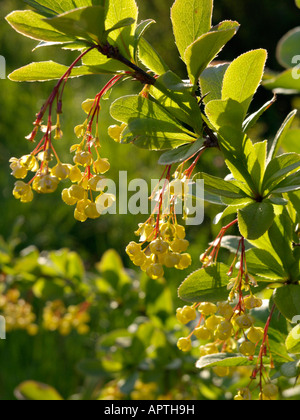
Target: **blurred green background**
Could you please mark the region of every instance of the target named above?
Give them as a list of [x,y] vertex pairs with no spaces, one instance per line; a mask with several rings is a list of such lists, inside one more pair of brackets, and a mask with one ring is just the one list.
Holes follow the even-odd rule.
[[[9,161],[10,157],[19,157],[31,151],[31,145],[24,138],[31,131],[34,116],[50,93],[53,86],[53,82],[28,84],[13,83],[8,80],[0,80],[0,235],[7,241],[15,240],[16,252],[33,245],[41,251],[68,248],[77,252],[84,261],[87,269],[92,269],[107,249],[115,249],[121,256],[126,267],[131,265],[124,251],[128,242],[133,241],[137,225],[145,220],[145,216],[105,216],[96,221],[89,221],[84,224],[76,222],[73,217],[73,209],[61,203],[60,190],[49,196],[36,196],[32,204],[22,205],[12,197],[14,180],[10,175]],[[12,390],[23,380],[30,378],[60,386],[60,391],[66,396],[73,392],[81,379],[73,370],[74,363],[91,351],[92,346],[82,342],[76,346],[70,337],[69,347],[65,342],[60,345],[54,338],[41,336],[34,340],[20,334],[18,341],[1,343],[0,399],[12,398]],[[227,19],[236,20],[241,23],[241,29],[220,55],[220,60],[230,60],[248,50],[262,47],[269,51],[268,67],[277,70],[281,70],[275,58],[275,51],[278,40],[289,30],[298,25],[299,15],[293,1],[254,0],[250,2],[231,0],[215,0],[214,24]],[[109,158],[112,166],[110,177],[118,183],[119,171],[128,171],[128,179],[141,178],[148,180],[160,177],[162,171],[157,164],[159,154],[138,149],[133,146],[123,146],[115,143],[107,136],[107,127],[113,123],[109,113],[109,106],[112,100],[122,95],[139,91],[140,84],[130,82],[116,89],[109,100],[104,103],[101,117],[103,154]],[[4,20],[5,16],[13,10],[26,8],[22,0],[0,0],[0,54],[6,58],[8,73],[32,61],[52,60],[66,64],[70,63],[77,57],[75,52],[63,52],[54,48],[42,49],[32,52],[36,42],[17,34]],[[107,79],[103,77],[94,76],[69,81],[65,94],[62,119],[64,138],[57,147],[63,161],[72,163],[69,148],[75,142],[74,127],[83,122],[85,117],[81,109],[81,101],[95,96]],[[173,38],[169,15],[173,0],[144,0],[139,2],[141,20],[151,18],[157,22],[145,36],[161,54],[172,69],[186,79],[183,64],[179,59]],[[220,209],[207,206],[204,224],[197,229],[189,229],[188,238],[191,242],[191,252],[194,263],[190,271],[199,267],[199,256],[216,232],[216,228],[211,226],[211,222]],[[278,102],[265,116],[254,135],[264,137],[273,135],[290,109],[290,98],[279,97]],[[216,175],[226,175],[226,170],[217,152],[208,152],[199,164],[204,172],[214,170]],[[167,273],[167,281],[171,282],[174,304],[176,309],[176,289],[185,274],[171,271]],[[271,97],[271,93],[261,88],[252,107],[256,109]]]

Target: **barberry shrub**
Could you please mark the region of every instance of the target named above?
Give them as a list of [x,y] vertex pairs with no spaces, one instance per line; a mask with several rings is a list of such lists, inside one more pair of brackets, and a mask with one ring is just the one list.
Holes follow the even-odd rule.
[[[188,80],[184,80],[170,69],[164,60],[145,38],[146,32],[154,22],[150,20],[139,22],[136,0],[30,1],[26,1],[34,10],[14,11],[7,18],[8,23],[21,34],[39,41],[38,48],[55,45],[59,48],[79,51],[77,58],[69,67],[52,61],[30,64],[13,72],[9,78],[14,81],[33,81],[58,80],[52,92],[36,116],[33,129],[26,139],[35,144],[31,154],[10,161],[13,176],[17,179],[13,194],[24,203],[32,201],[35,193],[53,193],[62,181],[69,180],[71,186],[62,190],[62,199],[68,205],[75,206],[75,218],[81,222],[98,217],[114,204],[116,198],[107,192],[105,174],[111,169],[108,159],[102,155],[99,120],[102,99],[114,87],[131,79],[142,85],[140,94],[121,97],[112,103],[110,111],[117,124],[109,127],[108,132],[115,141],[162,153],[159,164],[164,166],[163,177],[184,186],[199,179],[204,180],[206,201],[225,208],[215,223],[231,218],[216,238],[200,256],[201,268],[187,277],[179,288],[179,297],[190,304],[177,310],[177,321],[191,327],[190,334],[179,339],[178,348],[187,353],[200,346],[197,369],[212,368],[216,376],[225,377],[241,366],[250,367],[249,378],[244,387],[236,391],[235,400],[271,400],[280,398],[279,377],[298,377],[300,343],[297,327],[292,330],[292,324],[300,313],[299,221],[300,195],[300,159],[298,142],[294,142],[294,149],[281,153],[296,115],[294,110],[285,120],[274,139],[252,142],[249,132],[275,101],[275,96],[254,113],[249,113],[250,104],[263,79],[266,86],[272,89],[280,87],[281,77],[264,77],[267,51],[259,49],[246,52],[229,63],[214,63],[214,59],[240,28],[238,22],[228,20],[212,26],[213,0],[176,0],[171,10],[173,30],[180,57],[186,65]],[[164,267],[185,270],[191,265],[185,229],[178,221],[174,204],[185,195],[162,187],[159,191],[155,212],[136,230],[141,242],[130,242],[127,253],[135,265],[140,267],[154,282],[164,276]],[[93,99],[88,99],[81,105],[87,117],[75,127],[76,142],[71,148],[73,162],[62,163],[55,149],[55,142],[62,141],[63,135],[60,119],[63,109],[63,93],[68,79],[93,74],[111,74],[111,79]],[[195,173],[203,155],[213,148],[218,149],[228,167],[228,176],[222,179],[203,172]],[[47,320],[58,306],[62,315],[66,310],[57,302],[48,306],[44,321],[51,328]],[[219,256],[221,247],[230,250],[234,258],[228,263],[221,262]],[[163,204],[169,192],[170,212],[166,214]],[[290,57],[282,53],[281,61],[291,68]],[[233,227],[239,231],[237,236],[228,235]],[[66,325],[60,327],[66,334],[71,327]],[[280,316],[281,322],[274,322]]]

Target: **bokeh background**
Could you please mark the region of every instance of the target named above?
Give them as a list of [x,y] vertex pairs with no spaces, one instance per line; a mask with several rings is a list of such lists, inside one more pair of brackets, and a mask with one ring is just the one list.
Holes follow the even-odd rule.
[[[87,270],[92,270],[107,249],[116,249],[126,267],[132,268],[124,250],[128,242],[132,240],[138,223],[144,221],[145,216],[108,216],[81,224],[73,219],[73,209],[62,203],[59,191],[49,196],[36,197],[32,203],[23,206],[11,196],[14,182],[10,174],[8,159],[26,154],[32,149],[24,137],[31,131],[35,114],[51,91],[53,83],[14,83],[8,80],[0,80],[0,237],[13,248],[16,254],[33,245],[40,251],[66,248],[77,252],[83,260]],[[62,338],[46,337],[30,338],[25,335],[19,335],[0,343],[0,399],[13,398],[13,389],[24,379],[35,379],[58,387],[64,398],[76,392],[83,379],[74,367],[78,361],[91,353],[92,345],[71,337],[67,343]],[[220,55],[220,60],[231,60],[247,50],[265,47],[269,52],[268,67],[274,70],[281,70],[275,56],[277,41],[288,31],[299,24],[299,14],[292,1],[254,0],[250,1],[215,0],[214,24],[226,19],[236,20],[241,23],[241,29]],[[113,123],[109,113],[109,105],[113,99],[125,94],[138,91],[140,85],[130,82],[113,92],[109,100],[104,103],[101,117],[103,154],[109,158],[112,166],[110,177],[118,183],[119,170],[128,171],[128,179],[139,178],[149,179],[160,177],[161,169],[157,164],[159,154],[138,149],[131,145],[123,146],[115,143],[107,136],[107,127]],[[77,57],[75,52],[63,52],[54,48],[40,49],[32,53],[36,42],[17,34],[5,21],[4,17],[13,10],[27,8],[22,0],[0,0],[0,54],[6,58],[8,74],[15,69],[33,61],[52,60],[66,64],[70,63]],[[158,23],[149,30],[146,37],[165,59],[170,68],[185,78],[184,65],[179,60],[173,37],[169,15],[173,0],[144,0],[139,2],[140,19],[153,18]],[[101,76],[70,80],[65,92],[63,122],[64,138],[58,146],[59,152],[65,162],[71,162],[69,148],[75,142],[74,127],[85,119],[80,104],[87,98],[93,98],[107,79]],[[204,225],[196,229],[190,229],[188,233],[194,263],[190,271],[199,267],[199,256],[217,231],[211,222],[220,209],[207,205]],[[253,133],[253,137],[266,138],[273,135],[291,108],[290,97],[279,97],[278,101],[264,117]],[[221,176],[227,172],[217,152],[209,152],[201,161],[201,168]],[[167,275],[175,309],[177,304],[176,289],[185,274],[171,271]],[[272,96],[261,87],[252,107],[256,109]]]

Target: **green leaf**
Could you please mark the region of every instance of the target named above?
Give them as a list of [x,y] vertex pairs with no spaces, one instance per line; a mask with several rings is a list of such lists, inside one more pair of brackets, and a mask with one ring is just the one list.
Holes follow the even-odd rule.
[[[221,197],[218,196],[207,192],[208,191],[204,191],[204,201],[214,204],[222,206],[224,206],[224,204],[221,198]],[[195,195],[192,196],[196,198],[197,199],[199,199],[200,198]],[[202,201],[203,203],[203,200]]]
[[228,209],[228,213],[235,214],[237,213],[238,209],[241,209],[252,203],[253,203],[253,199],[247,196],[244,196],[244,198],[232,198],[222,197],[222,200],[225,205],[229,206],[229,207],[231,210]]
[[176,43],[181,56],[183,60],[186,49],[197,39],[202,35],[206,33],[211,29],[211,25],[213,5],[213,0],[176,0],[171,10],[171,17]]
[[72,284],[75,286],[81,283],[83,279],[84,273],[84,269],[83,264],[78,254],[71,252],[67,248],[62,250],[49,252],[43,264],[40,264],[40,269],[42,276],[51,277],[57,277],[66,282],[66,278],[68,281],[68,285]]
[[13,12],[6,17],[7,22],[18,32],[30,38],[42,41],[59,42],[63,43],[68,42],[75,40],[73,36],[69,36],[51,26],[48,21],[44,19],[41,15],[37,13],[32,11],[27,10],[25,11],[17,11]]
[[197,85],[199,77],[203,71],[208,65],[223,48],[228,41],[234,36],[239,28],[238,22],[226,21],[215,27],[209,32],[203,35],[194,42],[185,50],[184,59],[187,65],[189,76],[192,84]]
[[[214,354],[201,357],[196,364],[196,367],[200,369],[216,367],[218,366],[223,367],[227,367],[250,366],[255,366],[257,363],[257,357],[250,359],[240,354],[228,353],[217,353],[219,354]],[[265,357],[264,363],[269,365],[269,359]]]
[[295,153],[291,153],[287,154],[284,154],[271,160],[266,169],[266,170],[263,182],[263,191],[268,191],[272,192],[282,180],[284,180],[286,176],[293,172],[300,167],[300,155]]
[[120,256],[115,250],[109,250],[104,253],[100,262],[97,266],[97,269],[103,274],[105,274],[105,272],[114,272],[119,276],[123,273],[124,268],[121,257]]
[[[33,82],[37,81],[42,82],[52,80],[60,79],[67,71],[69,67],[56,63],[52,61],[42,62],[32,63],[15,71],[9,75],[9,79],[16,82]],[[81,66],[73,68],[70,78],[77,77],[94,74],[109,73],[98,66]]]
[[45,22],[57,30],[74,39],[82,39],[94,41],[99,43],[102,39],[105,31],[105,9],[101,6],[90,6],[77,9],[66,12],[53,18],[47,19]]
[[266,200],[267,201],[277,206],[286,206],[288,204],[288,200],[285,199],[277,196],[272,195],[271,197]]
[[134,36],[134,57],[136,62],[137,62],[138,56],[138,46],[141,38],[145,33],[149,27],[156,23],[153,19],[150,19],[143,21],[137,25]]
[[297,110],[293,110],[287,117],[281,126],[275,137],[273,142],[271,143],[270,144],[268,156],[268,162],[270,162],[277,154],[281,145],[284,141],[295,118],[297,113]]
[[296,5],[299,9],[300,7],[300,0],[295,0]]
[[203,179],[204,181],[205,190],[213,194],[218,195],[224,197],[235,199],[244,198],[246,197],[245,193],[239,188],[236,185],[233,181],[226,181],[220,178],[210,175],[203,173],[199,173],[194,176],[194,180],[199,179]]
[[300,325],[298,324],[297,326],[293,328],[293,329],[289,334],[286,341],[286,347],[289,353],[300,354]]
[[116,329],[100,336],[98,341],[97,344],[97,350],[103,350],[107,352],[109,348],[117,344],[119,348],[125,349],[129,347],[130,347],[132,341],[133,335],[133,333],[129,332],[128,329],[123,329],[119,328],[121,329]]
[[[269,238],[268,232],[267,231],[264,235],[257,240],[253,240],[249,241],[254,247],[268,251],[277,261],[280,265],[281,264],[281,260],[280,258],[274,249]],[[275,221],[276,223],[276,218]]]
[[157,51],[151,46],[152,45],[141,36],[138,47],[138,55],[139,59],[149,70],[153,71],[156,75],[161,75],[169,71],[169,68]]
[[[130,18],[137,22],[138,16],[138,8],[135,0],[114,0],[112,1],[106,1],[105,4],[106,12],[106,16],[105,23],[106,29],[114,27],[117,24],[122,20]],[[109,40],[114,41],[117,45],[121,53],[126,57],[130,59],[134,57],[134,36],[136,28],[136,24],[128,27],[120,28],[115,31],[110,33]]]
[[133,25],[135,22],[136,21],[132,18],[128,17],[123,19],[117,23],[112,27],[108,29],[105,30],[105,34],[109,34],[109,33],[117,30],[118,29],[124,28]]
[[66,277],[71,280],[73,281],[77,280],[79,284],[83,281],[85,272],[84,266],[82,261],[78,254],[75,252],[68,252],[66,268]]
[[[220,142],[221,146],[225,149],[224,153],[226,157],[225,163],[231,172],[235,180],[240,182],[240,188],[244,190],[248,196],[253,197],[258,194],[257,186],[254,182],[249,172],[248,167],[248,163],[246,159],[245,148],[245,142],[241,140],[241,137],[237,135],[235,139],[234,135],[232,137],[232,141],[231,147],[228,142],[225,145],[224,142]],[[233,149],[233,154],[230,153],[230,148],[227,152],[227,145]],[[246,139],[247,142],[252,140]]]
[[186,124],[194,129],[195,133],[202,135],[203,131],[203,127],[201,111],[199,106],[192,94],[191,85],[181,80],[181,78],[171,71],[168,71],[156,79],[155,86],[150,86],[150,94],[174,117],[178,120]]
[[[247,154],[249,156],[249,150],[253,150],[253,146],[252,142],[242,131],[242,129],[238,129],[233,123],[234,122],[227,121],[228,125],[223,125],[219,128],[219,145],[225,157],[225,162],[233,177],[239,184],[239,187],[250,197],[255,200],[259,195],[258,186],[253,180],[248,168]],[[239,107],[241,110],[241,105],[234,103]],[[225,124],[226,124],[226,116],[224,112]],[[207,105],[209,106],[213,102],[213,101]]]
[[[287,378],[295,378],[299,376],[300,374],[300,363],[298,359],[297,361],[296,361],[285,363],[280,367],[280,374]],[[297,328],[297,326],[293,334],[299,334],[299,342],[300,340],[300,328]],[[299,348],[300,350],[300,346],[299,344]],[[290,343],[291,342],[287,343],[290,344]],[[292,350],[291,353],[293,353]]]
[[243,123],[243,130],[245,133],[255,125],[259,119],[275,102],[277,98],[275,94],[272,99],[266,103],[257,111],[249,116]]
[[133,120],[137,118],[144,119],[151,119],[171,123],[175,123],[175,120],[170,117],[164,110],[161,106],[147,98],[145,98],[139,95],[129,95],[118,99],[112,104],[111,109],[111,116],[117,120],[121,122],[128,123]]
[[269,240],[273,248],[279,257],[282,265],[287,273],[292,277],[293,273],[293,268],[296,263],[293,253],[292,243],[294,239],[293,233],[293,227],[292,222],[287,212],[285,211],[280,215],[276,217],[274,222],[268,232]]
[[20,400],[35,401],[62,401],[63,399],[59,393],[55,389],[48,385],[43,384],[35,381],[26,381],[21,384],[16,388],[15,393],[16,397]]
[[50,281],[42,278],[39,278],[34,284],[32,288],[32,291],[35,297],[39,299],[47,300],[54,300],[63,298],[65,290],[65,282],[61,280],[57,279],[51,279]]
[[[59,5],[60,4],[55,5],[56,1],[46,0],[41,0],[37,1],[33,0],[23,0],[27,3],[32,7],[38,12],[46,17],[52,17],[60,13],[64,12]],[[58,7],[59,11],[56,10]]]
[[239,228],[240,232],[246,239],[250,240],[254,240],[258,239],[270,228],[273,223],[275,216],[274,209],[272,204],[265,202],[260,203],[253,203],[238,211],[238,216]]
[[67,43],[55,42],[50,42],[42,41],[32,50],[35,51],[38,49],[43,47],[47,47],[58,46],[65,50],[76,50],[81,51],[85,49],[88,49],[91,45],[88,41],[82,40],[75,40],[77,41],[72,41]]
[[223,80],[222,99],[224,100],[229,98],[241,104],[244,112],[245,117],[253,97],[257,90],[261,82],[267,57],[267,50],[259,49],[245,53],[232,62],[226,72]]
[[280,194],[288,192],[295,191],[300,189],[300,171],[290,175],[284,179],[281,183],[280,182],[272,192],[274,194]]
[[[269,340],[270,352],[272,355],[273,362],[278,366],[284,364],[282,363],[291,362],[294,360],[288,353],[284,344],[285,339],[285,335],[281,334],[278,335],[278,339],[273,340],[272,336],[272,334],[273,336],[271,327],[268,331]],[[278,333],[278,330],[273,330],[277,333]],[[263,325],[260,327],[262,328],[265,326]]]
[[[216,129],[222,128],[222,134],[229,127],[235,128],[238,133],[240,137],[242,130],[242,125],[244,118],[244,110],[241,104],[233,99],[229,98],[230,99],[217,100],[213,100],[207,103],[205,110],[206,114],[213,125]],[[238,142],[241,143],[241,141]]]
[[172,123],[149,118],[144,119],[140,118],[137,118],[128,123],[128,125],[122,133],[122,143],[133,143],[138,147],[153,150],[166,150],[173,149],[185,144],[193,142],[196,139],[181,131],[182,130]]
[[[300,222],[300,213],[295,210],[300,208],[300,190],[296,190],[298,191],[289,192],[283,195],[287,199],[288,203],[287,207],[289,216],[291,220],[295,225]],[[295,256],[296,256],[297,251],[299,255],[300,251],[298,248],[298,252],[295,248],[294,252]]]
[[267,279],[278,280],[285,282],[288,276],[283,267],[278,262],[271,253],[264,249],[252,248],[247,254],[247,266],[251,274],[259,276]]
[[98,5],[100,0],[62,0],[64,1],[58,0],[37,0],[39,1],[31,0],[23,0],[27,3],[34,8],[41,14],[47,17],[52,17],[56,15],[61,14],[67,11],[75,9],[80,7]]
[[200,82],[201,93],[204,98],[203,102],[206,104],[213,100],[222,100],[222,90],[223,80],[225,73],[229,66],[229,64],[220,64],[218,65],[212,65],[205,69],[200,76],[199,82]]
[[[213,222],[215,225],[219,224],[223,219],[228,217],[230,216],[232,220],[232,216],[236,218],[237,214],[237,207],[235,206],[228,205],[223,212],[220,213],[216,215]],[[221,200],[221,196],[220,199],[222,202],[224,206],[224,196]]]
[[273,296],[274,301],[278,309],[284,317],[290,321],[292,321],[295,316],[300,316],[300,286],[291,284],[282,287],[275,290]]
[[82,61],[83,65],[93,68],[102,69],[104,74],[105,72],[110,73],[116,73],[122,71],[127,71],[128,67],[124,64],[123,64],[116,60],[108,58],[95,49],[93,49],[83,57]]
[[230,267],[221,263],[216,264],[196,271],[185,280],[180,287],[178,292],[181,299],[190,302],[220,302],[228,299],[228,293],[227,287],[229,280],[228,274]]
[[295,63],[294,58],[298,53],[300,38],[300,26],[286,33],[284,36],[279,42],[277,46],[276,56],[279,63],[284,67],[288,69],[294,67]]
[[21,256],[21,257],[14,261],[14,269],[13,267],[14,274],[20,274],[24,277],[25,277],[25,273],[31,273],[38,268],[39,264],[38,265],[39,259],[39,254],[38,250],[34,247],[29,251],[31,252],[27,252],[25,256]]
[[269,75],[265,77],[262,84],[266,88],[274,91],[275,93],[292,94],[298,93],[300,90],[300,85],[299,70],[296,66],[295,68],[287,70],[281,73]]
[[173,165],[171,164],[185,162],[196,154],[200,152],[200,151],[203,147],[204,141],[202,138],[197,140],[194,144],[190,145],[183,146],[173,150],[164,153],[160,158],[158,162],[159,164],[164,166],[169,165]]
[[244,153],[245,153],[248,171],[251,177],[256,188],[255,191],[262,193],[261,189],[264,175],[265,174],[267,157],[267,141],[262,142],[258,142],[254,144],[250,140],[245,143],[245,149]]
[[112,117],[121,122],[127,123],[128,127],[122,132],[122,141],[125,143],[133,142],[136,146],[153,150],[163,150],[175,148],[181,145],[193,142],[196,140],[193,133],[189,132],[167,113],[159,104],[139,95],[133,95],[124,97],[117,100],[111,105],[111,113]]

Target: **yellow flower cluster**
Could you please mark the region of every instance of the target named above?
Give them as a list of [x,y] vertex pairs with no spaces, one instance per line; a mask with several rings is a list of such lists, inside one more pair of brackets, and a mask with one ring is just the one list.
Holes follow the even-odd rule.
[[[81,145],[76,145],[71,148],[71,151],[76,151],[74,159],[75,166],[70,166],[69,168],[70,172],[68,177],[73,183],[72,187],[62,190],[62,199],[67,205],[76,206],[74,214],[75,219],[81,222],[85,222],[88,218],[93,219],[99,218],[101,214],[111,207],[115,203],[116,199],[114,195],[105,193],[105,190],[107,186],[106,179],[102,175],[110,169],[110,165],[107,159],[103,159],[98,155],[97,159],[93,160],[93,155],[89,152],[83,150]],[[85,168],[85,173],[79,168],[81,167]],[[94,200],[94,193],[98,196]]]
[[[239,304],[235,307],[228,302],[220,302],[216,304],[209,302],[205,302],[177,309],[176,317],[181,324],[186,325],[191,322],[195,322],[196,324],[189,336],[180,338],[177,343],[178,348],[184,352],[188,352],[192,350],[193,346],[192,336],[200,341],[201,345],[199,349],[200,357],[221,353],[238,353],[251,359],[257,354],[257,351],[265,338],[265,332],[263,328],[255,327],[255,319],[250,315],[249,310],[262,307],[262,300],[251,294],[243,299],[242,304]],[[276,399],[278,392],[278,388],[273,384],[267,382],[260,395],[260,399]],[[252,400],[252,395],[250,389],[246,388],[239,391],[239,393],[235,396],[234,400]],[[228,367],[217,366],[213,368],[214,373],[220,377],[225,377],[230,375],[232,369]],[[197,320],[199,311],[201,317]]]
[[[264,401],[265,400],[271,401],[272,400],[277,400],[279,392],[279,391],[278,387],[274,384],[270,382],[265,384],[261,391],[259,395],[259,399]],[[248,388],[243,388],[239,390],[237,394],[234,398],[235,401],[248,401],[252,400],[252,393],[250,389]]]
[[[197,326],[189,337],[180,339],[177,346],[183,351],[189,351],[192,347],[192,343],[191,336],[193,335],[198,339],[202,341],[209,341],[209,344],[200,347],[200,356],[217,353],[226,349],[227,353],[238,349],[241,354],[249,357],[254,356],[258,343],[262,341],[264,334],[263,328],[254,328],[254,319],[247,313],[246,309],[250,309],[262,306],[262,300],[253,296],[249,296],[245,298],[245,311],[237,313],[231,305],[227,302],[221,302],[216,305],[209,302],[204,302],[198,305],[186,306],[182,308],[178,308],[176,314],[178,321],[184,325],[196,319],[198,310],[201,314],[199,322]],[[239,338],[243,338],[243,341],[238,343]]]
[[66,336],[71,334],[72,330],[76,330],[78,334],[83,335],[87,334],[90,330],[88,324],[90,321],[90,316],[87,312],[87,308],[85,304],[81,305],[73,306],[66,307],[62,301],[57,300],[52,302],[48,302],[44,309],[43,316],[43,324],[45,329],[49,331],[58,331],[61,335]]
[[[127,246],[126,251],[133,263],[141,268],[151,279],[158,279],[164,277],[164,267],[170,268],[174,268],[181,270],[188,268],[192,262],[191,256],[186,252],[189,245],[189,241],[185,239],[186,235],[185,228],[178,224],[173,224],[169,222],[161,224],[158,237],[156,237],[156,226],[153,220],[149,219],[148,223],[140,225],[136,234],[140,236],[140,243],[132,242]],[[144,249],[143,248],[144,243],[148,243]]]
[[[72,164],[62,163],[59,158],[53,146],[51,139],[51,131],[55,130],[54,140],[60,139],[62,135],[59,122],[59,115],[57,115],[57,124],[53,127],[39,127],[42,132],[47,132],[33,153],[19,158],[10,158],[10,167],[13,175],[17,180],[13,192],[14,197],[24,203],[30,203],[34,197],[34,191],[41,194],[46,194],[55,192],[61,182],[68,180],[72,182],[72,186],[62,191],[62,199],[67,205],[76,206],[74,216],[77,221],[84,222],[88,219],[96,219],[114,204],[116,200],[114,195],[106,193],[107,183],[103,175],[110,170],[110,164],[108,159],[102,158],[99,152],[100,145],[97,121],[95,137],[91,133],[95,115],[101,110],[97,99],[84,101],[82,108],[89,116],[83,124],[75,127],[75,133],[78,138],[82,138],[81,143],[73,145],[70,151],[75,153]],[[29,172],[36,173],[27,184],[24,180]],[[92,113],[94,117],[88,122]],[[54,166],[50,163],[56,159]]]
[[0,314],[4,317],[6,325],[6,332],[9,332],[17,330],[22,330],[26,331],[29,335],[33,336],[38,333],[38,327],[35,323],[36,319],[36,316],[33,312],[33,308],[29,303],[22,299],[19,291],[15,289],[11,289],[5,294],[0,296]]

